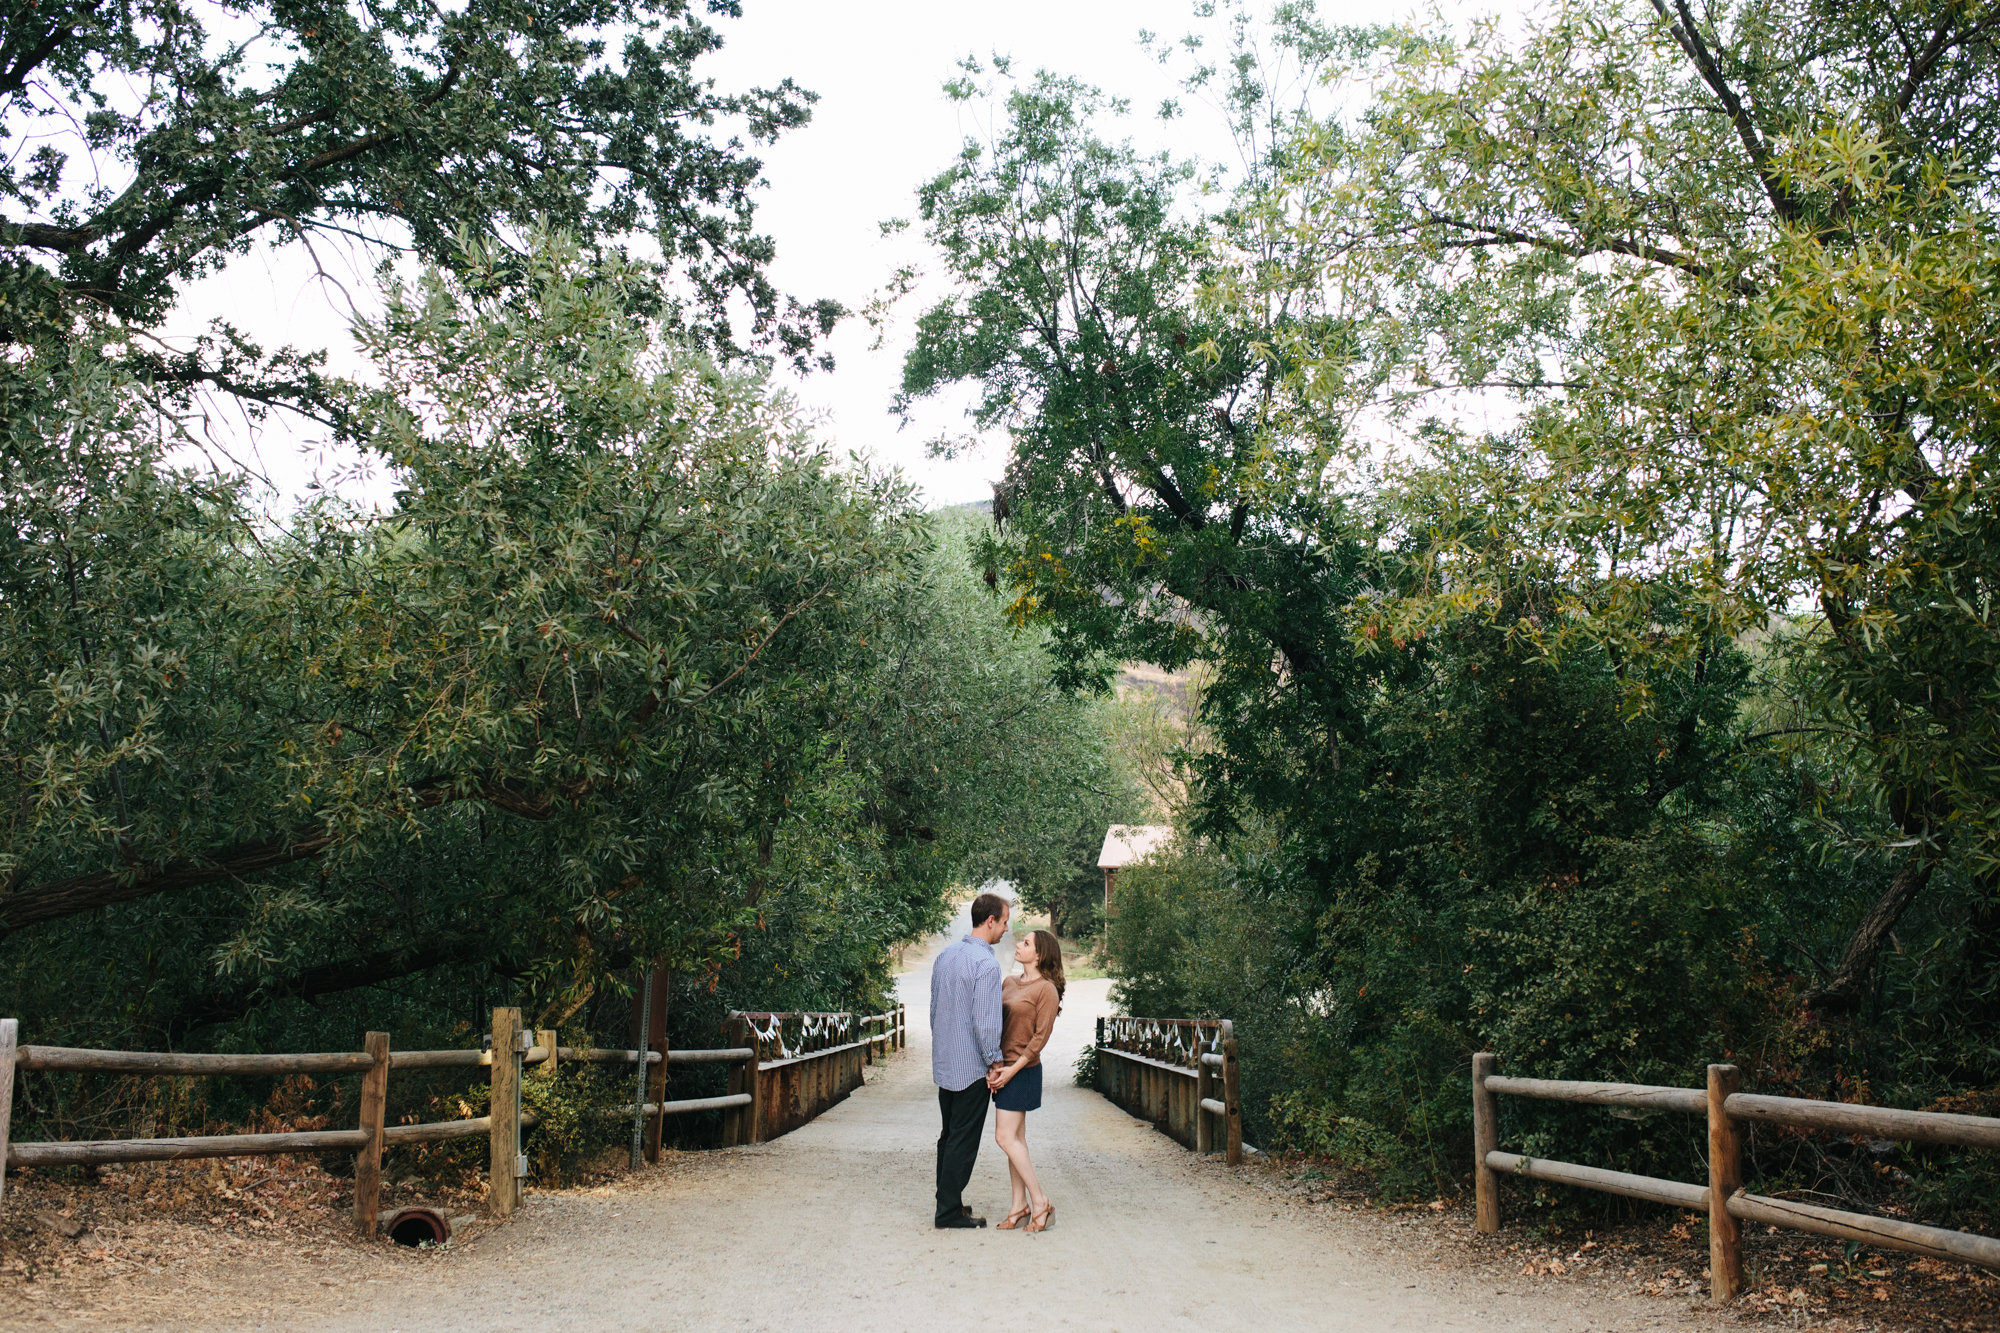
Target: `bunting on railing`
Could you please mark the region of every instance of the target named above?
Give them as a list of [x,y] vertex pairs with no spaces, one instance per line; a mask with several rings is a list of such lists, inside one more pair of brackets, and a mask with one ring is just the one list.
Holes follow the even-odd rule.
[[1174,1019],[1115,1016],[1105,1019],[1105,1046],[1167,1063],[1195,1069],[1202,1053],[1220,1054],[1224,1027],[1220,1020]]
[[759,1044],[759,1059],[764,1060],[794,1059],[858,1041],[856,1015],[850,1012],[743,1012],[739,1016],[745,1020]]

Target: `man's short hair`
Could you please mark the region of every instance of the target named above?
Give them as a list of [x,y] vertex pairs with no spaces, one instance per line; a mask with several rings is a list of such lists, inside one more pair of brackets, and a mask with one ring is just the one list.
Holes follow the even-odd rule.
[[975,898],[970,909],[971,925],[976,929],[991,919],[1004,916],[1008,912],[1010,905],[1007,899],[996,893],[982,893]]

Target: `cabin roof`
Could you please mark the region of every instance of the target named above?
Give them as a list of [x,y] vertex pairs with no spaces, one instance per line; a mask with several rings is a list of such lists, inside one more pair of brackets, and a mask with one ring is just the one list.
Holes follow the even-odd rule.
[[1174,831],[1170,825],[1114,825],[1108,827],[1098,863],[1100,869],[1120,868],[1143,860],[1170,840]]

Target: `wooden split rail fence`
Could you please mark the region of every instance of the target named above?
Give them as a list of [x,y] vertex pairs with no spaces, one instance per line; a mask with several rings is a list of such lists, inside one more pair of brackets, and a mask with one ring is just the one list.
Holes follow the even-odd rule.
[[[1572,1185],[1704,1212],[1709,1218],[1711,1300],[1721,1304],[1742,1290],[1741,1223],[1746,1221],[1808,1232],[1868,1246],[2000,1269],[2000,1239],[1746,1193],[1742,1181],[1743,1126],[1746,1122],[1894,1140],[2000,1149],[2000,1119],[1741,1093],[1735,1065],[1709,1065],[1705,1089],[1504,1077],[1497,1073],[1497,1055],[1484,1053],[1473,1056],[1473,1092],[1477,1228],[1486,1234],[1499,1230],[1502,1181],[1508,1176]],[[1507,1153],[1498,1148],[1498,1098],[1500,1094],[1638,1110],[1676,1111],[1707,1118],[1709,1184],[1704,1186]]]
[[1097,1090],[1118,1106],[1154,1125],[1190,1149],[1203,1154],[1225,1150],[1228,1164],[1239,1165],[1242,1155],[1241,1109],[1237,1044],[1231,1020],[1161,1019],[1137,1017],[1098,1018],[1095,1047]]
[[[758,1142],[804,1124],[861,1082],[844,1076],[858,1049],[861,1063],[906,1044],[905,1010],[900,1006],[884,1014],[734,1014],[724,1028],[743,1039],[721,1049],[672,1050],[661,1040],[651,1050],[560,1047],[554,1030],[526,1031],[517,1008],[496,1009],[484,1049],[391,1051],[388,1033],[368,1033],[363,1051],[295,1054],[205,1054],[138,1052],[18,1045],[18,1020],[0,1018],[0,1198],[8,1167],[94,1165],[103,1163],[352,1151],[356,1157],[353,1215],[358,1230],[371,1235],[377,1226],[383,1152],[397,1145],[484,1136],[489,1142],[488,1212],[505,1217],[518,1207],[528,1169],[520,1134],[539,1120],[522,1102],[523,1077],[551,1078],[564,1063],[596,1064],[647,1065],[645,1157],[657,1162],[665,1116],[711,1110],[724,1111],[724,1145]],[[169,1138],[15,1143],[9,1135],[16,1070],[161,1076],[361,1074],[359,1125],[352,1129]],[[486,1116],[418,1124],[384,1124],[390,1071],[463,1067],[489,1069],[490,1103]],[[672,1101],[664,1098],[669,1065],[727,1064],[731,1068],[728,1094]],[[853,1040],[836,1045],[784,1040],[802,1030],[849,1035]],[[607,1117],[630,1118],[636,1109],[630,1104],[605,1110]],[[771,1090],[784,1089],[791,1099],[778,1103]]]

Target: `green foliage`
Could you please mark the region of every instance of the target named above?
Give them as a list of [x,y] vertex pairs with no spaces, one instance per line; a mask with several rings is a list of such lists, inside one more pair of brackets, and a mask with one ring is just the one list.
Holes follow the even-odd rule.
[[1246,1136],[1260,1144],[1270,1142],[1269,1103],[1286,1086],[1287,1070],[1264,1053],[1279,1051],[1292,1037],[1300,1020],[1299,996],[1280,981],[1299,961],[1285,905],[1252,901],[1236,891],[1240,875],[1254,872],[1258,857],[1272,852],[1272,839],[1244,837],[1226,857],[1210,845],[1181,840],[1141,864],[1120,870],[1116,893],[1117,913],[1106,925],[1105,954],[1113,981],[1112,998],[1124,1012],[1145,1016],[1230,1018],[1242,1047],[1260,1056],[1242,1063]]
[[[1740,658],[1721,656],[1702,689],[1663,679],[1660,693],[1678,695],[1691,716],[1635,722],[1619,716],[1620,681],[1605,662],[1537,660],[1474,619],[1409,650],[1407,670],[1378,693],[1363,723],[1378,745],[1349,762],[1369,764],[1369,778],[1349,805],[1321,821],[1348,855],[1317,890],[1299,839],[1246,829],[1220,849],[1183,843],[1120,876],[1120,912],[1108,935],[1118,1001],[1131,1013],[1232,1017],[1242,1044],[1247,1131],[1267,1146],[1337,1152],[1399,1191],[1449,1188],[1470,1129],[1463,1074],[1471,1050],[1494,1049],[1511,1074],[1687,1085],[1724,1045],[1716,1025],[1745,992],[1732,935],[1744,919],[1725,889],[1724,844],[1694,835],[1734,787],[1719,748],[1745,676]],[[1559,1143],[1564,1160],[1669,1164],[1686,1146],[1648,1126],[1576,1117],[1510,1103],[1510,1142]],[[1693,753],[1684,757],[1667,737],[1685,720]]]
[[[564,953],[588,955],[591,936],[625,935],[627,948],[700,956],[734,918],[716,904],[712,857],[694,850],[713,829],[775,819],[800,771],[763,771],[769,739],[822,697],[844,663],[866,663],[863,594],[879,580],[901,578],[925,540],[897,483],[840,475],[749,377],[725,374],[623,317],[616,271],[592,278],[555,242],[544,243],[533,305],[482,297],[435,270],[419,291],[392,291],[386,316],[362,334],[396,390],[354,395],[354,409],[405,484],[394,512],[372,517],[322,502],[281,532],[263,532],[189,476],[160,504],[148,492],[175,484],[144,449],[104,457],[101,486],[133,496],[118,509],[50,483],[59,506],[19,528],[11,604],[38,619],[18,624],[6,738],[36,760],[7,770],[21,811],[7,848],[7,918],[16,928],[106,905],[201,890],[235,900],[217,962],[253,980],[323,954],[330,937],[381,940],[382,853],[426,836],[448,866],[478,848],[481,872],[448,890],[437,877],[394,915],[417,954],[467,932],[532,953],[582,930]],[[312,859],[322,873],[282,873]]]
[[[82,0],[29,6],[11,16],[0,83],[0,133],[22,144],[0,170],[0,197],[12,207],[0,235],[0,341],[66,341],[105,315],[136,331],[158,327],[182,286],[268,238],[407,251],[431,264],[456,264],[464,236],[488,242],[554,226],[611,251],[637,231],[657,240],[660,279],[627,295],[721,358],[763,346],[802,361],[840,312],[837,304],[785,302],[764,275],[773,247],[751,224],[761,164],[738,138],[715,135],[717,120],[736,121],[759,143],[807,122],[814,96],[790,83],[723,94],[694,69],[723,39],[685,0],[560,4],[539,0],[483,0],[446,10],[419,4],[134,3],[108,6]],[[140,376],[167,400],[209,387],[235,394],[253,416],[281,404],[366,434],[344,416],[317,350],[264,352],[221,321],[188,352],[142,341],[128,352]],[[737,15],[731,3],[708,6],[710,14]],[[748,338],[731,328],[747,312]]]
[[[1997,75],[1991,33],[1962,11],[1749,3],[1704,12],[1641,6],[1560,6],[1514,39],[1493,28],[1388,45],[1347,72],[1375,96],[1366,124],[1301,130],[1269,205],[1310,235],[1342,238],[1311,275],[1238,269],[1216,292],[1254,293],[1241,318],[1254,319],[1279,290],[1338,291],[1351,303],[1351,342],[1314,351],[1296,343],[1286,411],[1377,415],[1416,449],[1394,465],[1392,507],[1408,560],[1369,628],[1398,637],[1471,608],[1510,622],[1522,575],[1547,583],[1560,614],[1518,618],[1546,652],[1608,644],[1628,659],[1696,657],[1712,637],[1760,632],[1772,616],[1811,606],[1819,623],[1788,645],[1817,659],[1823,689],[1810,722],[1866,756],[1908,871],[1891,906],[1906,905],[1948,860],[1990,878],[1994,717],[1985,696],[1956,684],[1991,671],[1994,639],[1976,591],[1990,581],[1984,380],[1992,332],[1984,291],[1995,268],[1988,180],[2000,150],[1988,117],[1957,118],[1946,108],[1987,97]],[[1853,1008],[1883,941],[1863,936],[1813,997],[1826,1010]],[[1514,425],[1482,435],[1453,419],[1477,397],[1511,396]],[[1651,708],[1644,680],[1632,681],[1626,707]],[[1888,53],[1921,29],[1923,55]],[[1329,402],[1311,403],[1312,385],[1339,385]]]
[[[346,392],[402,486],[393,509],[378,515],[323,499],[280,526],[249,511],[235,481],[169,470],[120,359],[76,353],[66,398],[41,395],[33,375],[9,381],[38,412],[9,417],[19,496],[3,569],[11,655],[0,728],[17,760],[0,771],[16,814],[4,849],[9,937],[0,990],[32,1039],[56,1044],[350,1050],[373,1027],[405,1049],[466,1046],[508,1002],[622,1043],[626,979],[646,959],[669,968],[673,1039],[708,1046],[728,1008],[880,1009],[890,947],[942,926],[950,884],[987,873],[1113,787],[1091,706],[1053,690],[1042,638],[1000,625],[965,559],[963,527],[916,513],[901,482],[835,463],[755,375],[722,369],[630,311],[631,272],[541,235],[520,289],[483,280],[488,267],[518,262],[489,251],[390,291],[384,316],[361,331],[386,387]],[[57,1090],[26,1097],[22,1122],[114,1125],[127,1109],[118,1099],[68,1111]],[[247,1117],[269,1090],[248,1081],[220,1094],[214,1115]]]
[[526,1138],[534,1179],[545,1188],[557,1188],[570,1183],[591,1166],[598,1164],[610,1150],[629,1142],[630,1120],[614,1113],[617,1107],[631,1105],[632,1080],[615,1066],[575,1065],[560,1067],[555,1077],[525,1077],[522,1082],[522,1107],[535,1113],[537,1121]]
[[1099,1075],[1099,1063],[1097,1049],[1094,1044],[1087,1044],[1073,1065],[1072,1079],[1075,1086],[1087,1089],[1096,1089]]
[[[1568,4],[1516,26],[1342,32],[1287,4],[1262,34],[1234,10],[1226,57],[1197,54],[1189,86],[1215,92],[1247,152],[1234,180],[1108,144],[1101,129],[1121,108],[1084,86],[1044,74],[1004,97],[995,135],[926,187],[924,220],[961,291],[921,321],[904,386],[915,396],[973,377],[1016,440],[988,567],[1077,664],[1119,656],[1203,668],[1201,735],[1181,749],[1183,845],[1122,879],[1110,959],[1133,1011],[1236,1018],[1260,1134],[1360,1159],[1399,1189],[1438,1188],[1464,1158],[1466,1061],[1493,1048],[1508,1072],[1693,1084],[1707,1060],[1736,1058],[1759,1086],[1801,1094],[1942,1105],[2000,1080],[1987,1040],[2000,982],[2000,914],[1991,879],[1993,635],[1986,615],[1988,380],[1994,121],[1950,107],[1994,104],[1994,36],[1971,11],[1757,2],[1713,8]],[[1504,1135],[1532,1151],[1680,1176],[1696,1147],[1665,1123],[1512,1104]],[[1759,1156],[1772,1178],[1866,1195],[1876,1187],[1839,1151]],[[1328,116],[1278,76],[1287,62],[1334,96]],[[1955,1206],[1985,1209],[1992,1177],[1969,1168]]]

